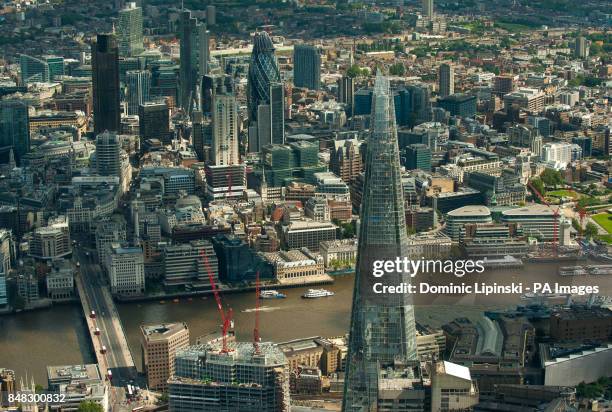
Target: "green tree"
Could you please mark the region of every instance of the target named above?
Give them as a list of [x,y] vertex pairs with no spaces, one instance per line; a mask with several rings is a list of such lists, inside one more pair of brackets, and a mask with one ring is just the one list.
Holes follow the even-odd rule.
[[390,66],[389,70],[389,74],[395,76],[403,76],[405,73],[405,67],[403,63],[399,62]]
[[95,402],[91,401],[82,401],[79,405],[77,412],[103,412],[103,410],[102,406]]
[[540,177],[543,182],[546,186],[555,186],[563,184],[564,180],[562,175],[559,171],[552,169],[546,168]]
[[168,395],[165,391],[161,396],[158,397],[156,401],[157,405],[163,405],[168,403]]
[[585,237],[590,238],[588,239],[592,238],[598,234],[598,229],[596,225],[591,222],[590,222],[588,223],[587,224],[584,233]]
[[531,180],[531,184],[543,197],[545,194],[545,188],[544,183],[543,183],[541,178],[535,178]]
[[354,64],[347,70],[347,76],[353,78],[364,75],[364,70],[361,69],[358,65]]

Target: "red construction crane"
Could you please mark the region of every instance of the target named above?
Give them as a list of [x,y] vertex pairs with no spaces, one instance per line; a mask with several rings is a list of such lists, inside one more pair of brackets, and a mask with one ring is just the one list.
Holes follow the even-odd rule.
[[259,348],[260,337],[259,332],[259,318],[260,296],[259,270],[256,274],[255,290],[256,294],[255,321],[255,325],[253,333],[253,346],[256,354],[260,353]]
[[543,195],[528,181],[528,186],[540,200],[544,204],[553,211],[553,218],[554,216],[553,225],[553,252],[556,257],[558,254],[558,222],[560,214],[559,213],[559,206],[557,209],[553,209],[549,202],[545,199]]
[[226,313],[223,307],[219,291],[214,279],[208,258],[204,250],[202,250],[201,255],[206,269],[216,302],[219,313],[221,317],[222,323],[222,353],[227,353],[232,350],[228,348],[227,341],[227,335],[228,331],[232,324],[232,320],[233,312],[230,307]]

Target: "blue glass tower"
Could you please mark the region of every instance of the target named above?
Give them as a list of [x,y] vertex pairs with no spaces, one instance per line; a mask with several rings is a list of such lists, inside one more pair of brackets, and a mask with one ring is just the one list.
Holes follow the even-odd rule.
[[408,257],[408,243],[402,189],[399,153],[393,99],[387,78],[377,75],[372,98],[371,133],[367,146],[359,241],[358,255],[352,308],[348,355],[343,404],[343,412],[365,412],[377,410],[378,394],[378,380],[381,370],[394,367],[399,364],[405,364],[416,359],[416,335],[413,304],[410,294],[375,294],[372,285],[380,282],[386,285],[398,285],[411,282],[409,274],[398,272],[385,273],[383,278],[375,278],[372,274],[374,260],[394,260],[398,257]]

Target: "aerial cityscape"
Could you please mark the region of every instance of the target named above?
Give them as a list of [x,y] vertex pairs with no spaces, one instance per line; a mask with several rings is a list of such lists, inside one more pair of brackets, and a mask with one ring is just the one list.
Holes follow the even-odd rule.
[[232,0],[130,1],[0,0],[0,411],[343,412],[549,412],[612,411],[612,4],[607,0],[523,0]]

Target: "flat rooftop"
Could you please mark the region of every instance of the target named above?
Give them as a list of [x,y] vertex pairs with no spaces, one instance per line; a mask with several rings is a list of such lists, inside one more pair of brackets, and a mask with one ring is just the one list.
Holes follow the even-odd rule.
[[74,365],[52,366],[47,366],[47,376],[49,381],[54,381],[58,380],[74,382],[77,381],[83,381],[98,380],[102,378],[97,364],[84,364],[82,365]]
[[448,216],[457,217],[475,217],[490,216],[491,213],[488,207],[480,205],[470,205],[462,207],[448,212]]
[[149,341],[165,340],[177,333],[181,332],[189,329],[185,323],[165,323],[161,324],[143,325],[141,327],[141,331],[146,340]]

